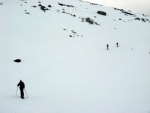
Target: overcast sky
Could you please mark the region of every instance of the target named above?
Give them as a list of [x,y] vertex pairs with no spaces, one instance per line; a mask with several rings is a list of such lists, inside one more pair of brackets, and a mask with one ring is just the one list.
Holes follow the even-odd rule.
[[102,5],[114,7],[123,9],[130,10],[133,12],[138,13],[142,13],[146,14],[150,16],[150,0],[85,0],[83,1],[87,1],[100,4]]

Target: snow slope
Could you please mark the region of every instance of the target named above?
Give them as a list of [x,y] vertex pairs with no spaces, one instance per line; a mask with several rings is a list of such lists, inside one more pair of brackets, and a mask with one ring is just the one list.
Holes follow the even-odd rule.
[[[42,0],[38,3],[40,1],[34,0],[25,2],[20,0],[0,0],[0,53],[1,51],[0,64],[0,113],[150,113],[150,61],[150,17],[142,14],[135,14],[129,11],[126,11],[135,15],[126,15],[117,9],[75,0],[63,0],[59,1],[55,0]],[[20,99],[19,89],[17,89],[17,84],[20,79],[24,81],[26,86],[25,100]],[[90,24],[84,20],[88,17],[92,19],[100,25]],[[40,8],[39,3],[49,9],[44,12]],[[103,11],[108,14],[105,16],[97,14],[97,11]],[[67,5],[71,5],[73,7],[61,6],[57,2]],[[22,59],[21,63],[14,62],[15,59]],[[106,44],[109,44],[109,50],[106,50]],[[119,42],[119,48],[115,47],[117,42]],[[135,20],[135,18],[140,18],[140,20]],[[48,5],[52,5],[51,9]],[[142,17],[145,22],[142,22]],[[82,22],[83,17],[84,21]]]

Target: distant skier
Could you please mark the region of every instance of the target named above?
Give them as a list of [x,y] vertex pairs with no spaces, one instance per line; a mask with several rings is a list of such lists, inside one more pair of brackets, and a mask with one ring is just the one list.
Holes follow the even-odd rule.
[[107,51],[109,49],[109,45],[107,43],[106,47],[107,45]]
[[119,43],[117,42],[116,44],[118,48]]
[[25,87],[24,81],[23,83],[21,79],[20,81],[17,85],[17,87],[20,87],[20,94],[22,99],[24,99],[24,92],[23,91]]

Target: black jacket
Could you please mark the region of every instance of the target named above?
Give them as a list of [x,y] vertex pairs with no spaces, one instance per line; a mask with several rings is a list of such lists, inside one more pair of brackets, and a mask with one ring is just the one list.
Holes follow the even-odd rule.
[[25,86],[24,82],[21,81],[16,85],[21,87],[20,88],[20,89],[24,89],[25,87]]

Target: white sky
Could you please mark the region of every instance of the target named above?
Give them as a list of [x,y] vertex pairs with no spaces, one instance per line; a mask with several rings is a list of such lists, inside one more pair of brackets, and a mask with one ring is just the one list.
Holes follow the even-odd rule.
[[133,12],[139,13],[143,13],[149,15],[150,15],[150,0],[85,0],[83,1],[87,1],[100,4],[102,5],[114,7],[123,9],[130,10]]

